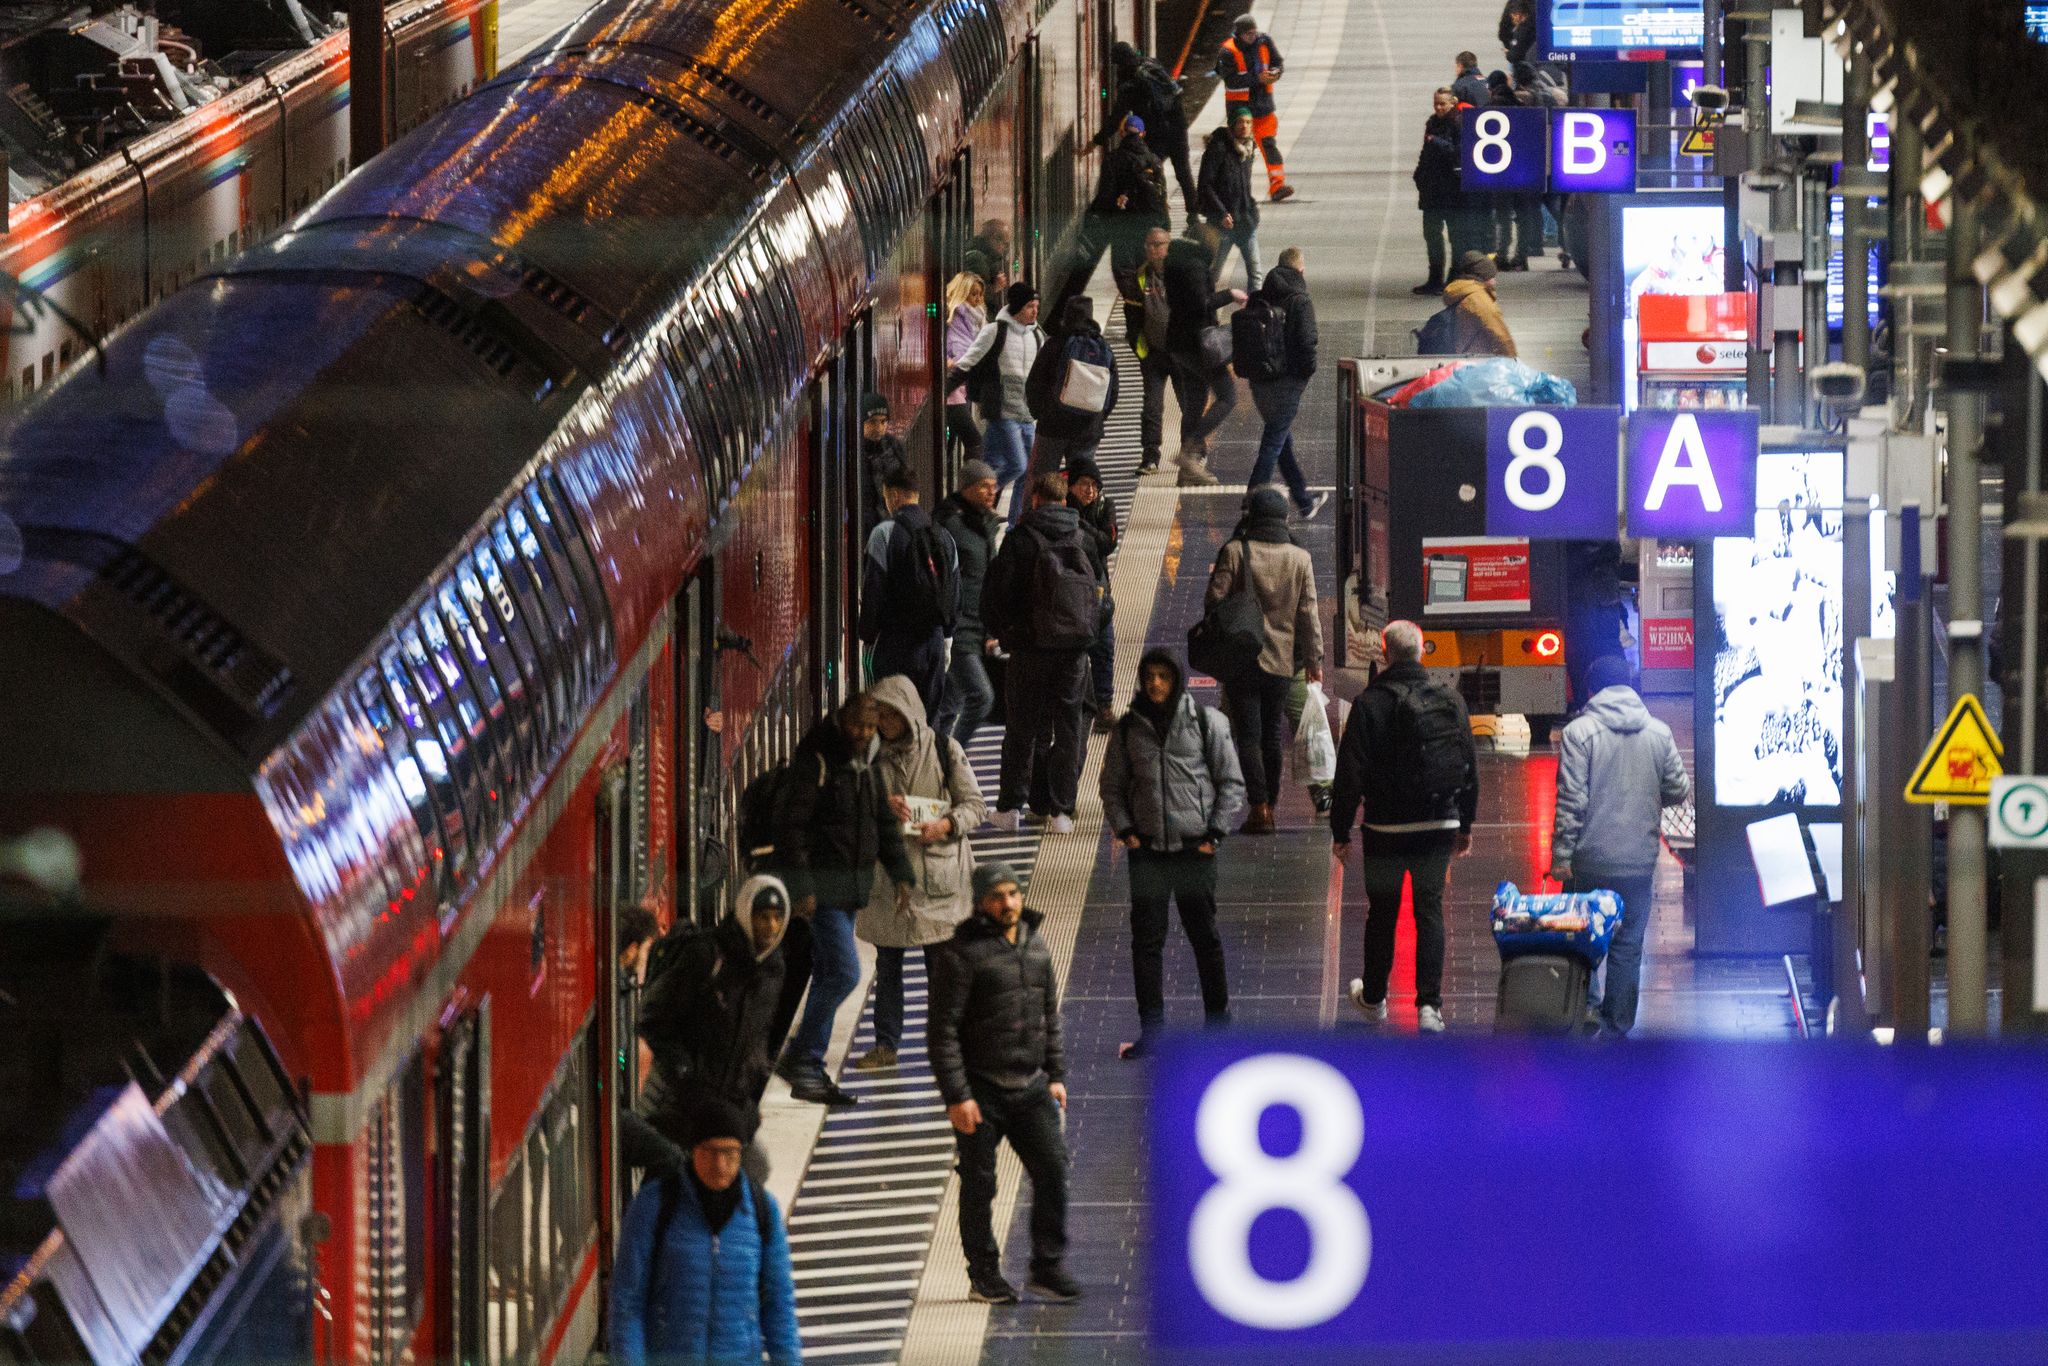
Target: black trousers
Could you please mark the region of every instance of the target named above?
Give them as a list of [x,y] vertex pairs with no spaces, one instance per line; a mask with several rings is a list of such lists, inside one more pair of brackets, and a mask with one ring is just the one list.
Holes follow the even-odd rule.
[[1156,152],[1162,159],[1171,165],[1182,195],[1183,210],[1191,221],[1196,215],[1198,200],[1196,181],[1190,158],[1190,148],[1184,140],[1178,146]]
[[1089,706],[1087,649],[1065,651],[1016,650],[1011,656],[1006,687],[1006,710],[997,808],[1006,811],[1018,810],[1029,800],[1040,815],[1072,815],[1076,809],[1079,777],[1085,751],[1084,710]]
[[1191,444],[1202,445],[1225,421],[1233,410],[1237,399],[1236,381],[1228,366],[1206,371],[1199,355],[1172,354],[1170,358],[1172,383],[1181,411],[1180,438],[1183,446]]
[[799,1005],[810,981],[812,966],[811,930],[809,920],[791,914],[779,947],[784,967],[781,987],[770,1024],[768,1046],[771,1056],[779,1055],[795,1022]]
[[1031,1236],[1033,1273],[1060,1268],[1066,1249],[1066,1215],[1068,1196],[1068,1159],[1063,1137],[1061,1109],[1045,1083],[1015,1091],[970,1077],[971,1093],[981,1112],[981,1121],[972,1136],[955,1131],[957,1163],[960,1177],[959,1218],[962,1245],[971,1271],[996,1272],[1001,1256],[992,1229],[992,1204],[997,1184],[997,1149],[1006,1137],[1032,1182]]
[[1139,361],[1142,382],[1141,439],[1144,463],[1159,464],[1163,439],[1163,417],[1165,392],[1172,375],[1172,365],[1161,352],[1155,350]]
[[948,438],[957,443],[959,455],[958,463],[963,464],[967,461],[982,458],[983,443],[981,433],[975,421],[971,402],[945,404],[945,427]]
[[1457,834],[1448,830],[1393,835],[1361,831],[1362,873],[1369,905],[1364,935],[1364,995],[1369,1002],[1385,1000],[1394,959],[1395,937],[1404,878],[1411,881],[1416,940],[1415,971],[1417,1005],[1441,1008],[1441,987],[1445,948],[1443,898]]
[[927,722],[934,718],[942,697],[950,656],[944,637],[936,629],[923,638],[910,638],[884,630],[874,644],[872,662],[873,680],[901,674],[910,680],[924,704]]
[[1168,930],[1169,900],[1177,905],[1183,929],[1194,951],[1206,1017],[1213,1022],[1228,1018],[1228,986],[1222,941],[1216,926],[1217,856],[1192,850],[1168,853],[1140,849],[1130,851],[1133,978],[1141,1028],[1149,1033],[1164,1024],[1163,952]]
[[1293,678],[1254,669],[1248,677],[1232,679],[1226,688],[1233,733],[1249,804],[1273,803],[1278,799],[1283,773],[1286,709]]

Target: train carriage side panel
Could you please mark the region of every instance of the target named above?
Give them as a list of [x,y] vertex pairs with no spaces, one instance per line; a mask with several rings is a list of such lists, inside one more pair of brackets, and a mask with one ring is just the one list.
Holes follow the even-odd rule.
[[190,117],[130,145],[124,152],[135,164],[148,185],[149,284],[152,297],[168,293],[239,252],[259,235],[261,222],[276,212],[283,184],[282,149],[278,135],[280,113],[272,90],[261,82],[252,82],[205,106]]
[[[0,239],[0,267],[28,288],[43,294],[101,338],[147,303],[143,291],[146,256],[143,181],[127,158],[117,155],[104,160],[52,190],[15,207],[10,231]],[[0,306],[7,324],[0,346],[5,348],[6,392],[19,399],[51,382],[66,363],[88,349],[88,342],[51,310],[26,302]]]
[[349,143],[349,90],[346,33],[325,38],[302,59],[271,75],[274,86],[281,93],[285,107],[283,135],[286,183],[282,216],[271,231],[305,210],[338,180],[347,167]]
[[433,3],[386,16],[390,97],[388,107],[393,136],[401,136],[494,76],[496,0],[437,0]]

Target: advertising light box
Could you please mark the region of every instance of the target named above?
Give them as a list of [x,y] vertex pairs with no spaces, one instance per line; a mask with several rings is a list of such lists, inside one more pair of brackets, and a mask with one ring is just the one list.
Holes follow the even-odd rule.
[[1611,193],[1633,191],[1636,185],[1636,115],[1632,109],[1568,109],[1551,111],[1549,170],[1552,190],[1557,193],[1590,192]]
[[1550,111],[1540,108],[1490,107],[1466,109],[1462,115],[1461,144],[1461,185],[1466,192],[1539,193],[1545,188],[1547,137]]
[[1633,51],[1696,52],[1702,47],[1704,25],[1702,0],[1551,0],[1540,6],[1538,44],[1546,60],[1561,61],[1583,57],[1602,58]]
[[1622,368],[1620,398],[1632,410],[1640,400],[1642,347],[1641,301],[1644,295],[1712,295],[1724,292],[1725,210],[1718,204],[1663,204],[1631,201],[1621,205],[1622,325],[1619,352]]

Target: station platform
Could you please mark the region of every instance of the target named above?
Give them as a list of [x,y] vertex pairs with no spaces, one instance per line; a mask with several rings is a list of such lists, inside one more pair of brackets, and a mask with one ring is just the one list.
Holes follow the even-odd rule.
[[[1143,1358],[1146,1308],[1142,1183],[1145,1064],[1119,1060],[1118,1043],[1134,1037],[1126,867],[1102,825],[1096,786],[1106,740],[1091,738],[1074,834],[979,832],[975,851],[1029,870],[1027,904],[1040,911],[1062,978],[1071,1095],[1066,1128],[1073,1169],[1069,1267],[1087,1292],[1079,1304],[988,1307],[969,1302],[957,1232],[951,1132],[924,1058],[923,964],[909,960],[907,1037],[895,1072],[837,1074],[861,1103],[830,1112],[792,1101],[778,1080],[766,1099],[764,1139],[774,1165],[771,1187],[789,1209],[805,1358],[835,1363],[1126,1362]],[[1312,486],[1334,483],[1338,357],[1414,353],[1413,332],[1440,304],[1409,291],[1426,274],[1411,172],[1433,89],[1448,82],[1460,47],[1499,58],[1492,0],[1395,7],[1378,0],[1284,0],[1257,13],[1288,59],[1279,97],[1282,144],[1296,198],[1264,207],[1259,242],[1268,266],[1286,246],[1302,247],[1320,325],[1323,366],[1295,427],[1295,446]],[[1221,850],[1219,901],[1236,1026],[1415,1032],[1412,923],[1403,920],[1387,1025],[1365,1026],[1343,996],[1361,968],[1364,907],[1358,876],[1333,863],[1326,824],[1290,773],[1272,838],[1233,837]],[[1177,414],[1168,412],[1165,470],[1140,480],[1136,372],[1104,268],[1091,293],[1120,360],[1127,399],[1112,417],[1099,458],[1125,530],[1113,568],[1118,707],[1132,695],[1139,656],[1152,644],[1184,648],[1215,555],[1237,520],[1260,428],[1247,392],[1211,447],[1220,488],[1177,489],[1171,459]],[[1481,753],[1482,800],[1472,854],[1454,864],[1447,903],[1446,1023],[1451,1032],[1490,1032],[1499,966],[1486,918],[1494,885],[1505,877],[1528,887],[1547,866],[1556,759],[1541,735],[1529,754]],[[1646,952],[1639,1034],[1789,1039],[1796,1022],[1782,962],[1694,957],[1677,864],[1666,855]],[[1552,254],[1498,280],[1500,300],[1526,362],[1586,384],[1587,284]],[[995,1220],[1013,1276],[1027,1263],[1021,1169],[1005,1150]],[[1177,929],[1168,940],[1166,982],[1170,1023],[1194,1028],[1201,1016],[1193,962]],[[1337,598],[1333,515],[1298,529],[1317,563],[1326,637]],[[828,1065],[837,1068],[872,1042],[863,987],[844,1008]],[[993,789],[1000,734],[987,727],[969,754],[986,791]],[[1325,689],[1348,700],[1364,686],[1364,675],[1331,668]],[[1663,709],[1691,763],[1689,703]],[[1192,128],[1196,143],[1221,121],[1221,92]],[[1195,679],[1196,696],[1216,703],[1213,681]],[[1244,283],[1235,257],[1223,284]]]

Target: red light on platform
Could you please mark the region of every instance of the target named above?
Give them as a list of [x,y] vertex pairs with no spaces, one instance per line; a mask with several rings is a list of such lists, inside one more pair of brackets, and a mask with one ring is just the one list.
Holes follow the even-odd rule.
[[1536,637],[1534,643],[1534,651],[1541,658],[1552,659],[1561,654],[1563,646],[1560,634],[1554,631],[1545,631]]

